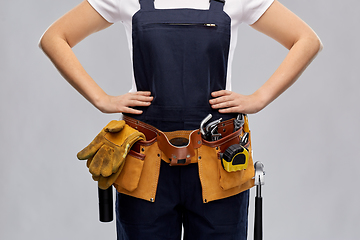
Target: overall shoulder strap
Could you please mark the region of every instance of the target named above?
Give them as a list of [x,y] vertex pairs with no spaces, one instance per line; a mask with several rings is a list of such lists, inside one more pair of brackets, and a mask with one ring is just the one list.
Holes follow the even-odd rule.
[[209,10],[214,11],[223,11],[224,3],[225,5],[225,0],[210,0],[210,6]]
[[139,0],[140,6],[142,11],[143,10],[153,10],[155,9],[154,4],[154,0]]

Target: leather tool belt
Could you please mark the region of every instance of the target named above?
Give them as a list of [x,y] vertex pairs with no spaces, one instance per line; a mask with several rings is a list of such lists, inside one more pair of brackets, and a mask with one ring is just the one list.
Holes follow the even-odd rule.
[[[222,138],[216,141],[207,141],[202,138],[199,130],[188,131],[184,130],[171,132],[163,132],[148,124],[124,115],[123,120],[130,126],[143,133],[146,137],[146,141],[139,141],[134,144],[126,159],[124,168],[118,179],[115,181],[114,185],[119,192],[150,201],[155,201],[156,190],[161,161],[165,161],[172,166],[183,166],[193,163],[198,163],[200,180],[202,184],[203,198],[205,203],[210,201],[227,197],[234,195],[254,186],[253,181],[254,172],[252,158],[250,157],[248,169],[230,173],[225,171],[221,165],[219,155],[232,145],[240,143],[240,139],[246,129],[248,131],[247,120],[245,125],[238,130],[234,132],[234,124],[232,119],[219,123],[218,128],[222,135]],[[251,153],[250,140],[247,147]]]
[[[189,131],[183,130],[171,132],[163,132],[150,125],[135,119],[125,116],[124,117],[125,122],[130,126],[143,133],[148,140],[149,138],[148,144],[156,141],[160,150],[165,154],[163,161],[170,163],[171,166],[180,166],[187,165],[191,163],[198,163],[198,158],[195,153],[197,149],[198,149],[204,144],[211,147],[217,147],[222,152],[233,144],[239,144],[239,137],[243,132],[242,128],[235,132],[233,132],[234,129],[233,118],[218,124],[218,128],[221,131],[223,138],[217,141],[207,141],[202,138],[199,130]],[[140,146],[147,143],[143,141],[139,141],[134,145],[132,149],[139,153]]]

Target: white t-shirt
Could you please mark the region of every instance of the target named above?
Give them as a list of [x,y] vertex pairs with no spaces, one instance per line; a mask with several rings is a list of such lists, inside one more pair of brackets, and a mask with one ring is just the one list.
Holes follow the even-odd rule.
[[[242,22],[250,25],[256,22],[275,0],[225,0],[224,11],[231,17],[231,36],[229,53],[226,89],[231,90],[231,74],[232,62],[237,41],[238,27]],[[139,0],[87,0],[100,15],[109,22],[113,23],[121,21],[124,24],[130,50],[130,54],[132,54],[132,17],[140,8]],[[159,9],[182,8],[205,9],[209,9],[209,0],[155,0],[154,2],[155,8]],[[133,78],[133,82],[131,92],[136,91],[136,86]]]

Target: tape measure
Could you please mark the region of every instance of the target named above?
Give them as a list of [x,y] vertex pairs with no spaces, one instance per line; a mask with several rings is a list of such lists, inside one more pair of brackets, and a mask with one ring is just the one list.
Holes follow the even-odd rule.
[[249,155],[249,151],[246,148],[239,144],[234,144],[225,150],[225,152],[220,155],[223,168],[228,172],[233,172],[243,170],[247,168],[248,166]]

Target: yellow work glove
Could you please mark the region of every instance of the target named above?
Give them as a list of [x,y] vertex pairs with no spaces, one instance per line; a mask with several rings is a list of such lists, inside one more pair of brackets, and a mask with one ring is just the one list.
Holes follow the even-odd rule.
[[145,138],[144,134],[127,125],[123,120],[119,121],[113,120],[100,132],[90,144],[77,154],[79,160],[87,160],[87,166],[94,180],[98,182],[100,189],[106,189],[112,185],[121,172],[126,156],[135,142],[140,140],[144,140]]

